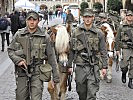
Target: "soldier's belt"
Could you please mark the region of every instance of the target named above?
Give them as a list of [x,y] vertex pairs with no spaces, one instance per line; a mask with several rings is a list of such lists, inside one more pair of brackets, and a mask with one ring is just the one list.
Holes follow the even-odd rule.
[[87,66],[91,64],[88,63],[76,63],[77,66]]
[[33,62],[28,66],[32,66],[33,65],[34,67],[34,63],[36,65],[43,64],[43,61],[45,60],[41,59],[36,59],[38,58],[34,59],[35,60],[30,62]]
[[[16,74],[20,77],[23,77],[27,76],[25,71],[21,68],[17,68],[18,73]],[[32,71],[32,72],[29,73],[33,75],[38,75],[39,73],[39,71],[35,70],[35,72]],[[30,70],[32,68],[28,69]],[[27,66],[29,67],[31,66]]]

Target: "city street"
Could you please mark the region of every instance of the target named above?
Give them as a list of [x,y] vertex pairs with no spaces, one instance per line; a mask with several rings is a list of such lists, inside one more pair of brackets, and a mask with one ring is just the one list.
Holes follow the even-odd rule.
[[[133,100],[133,90],[129,89],[127,85],[128,81],[128,76],[127,79],[127,83],[125,84],[124,85],[121,81],[121,71],[116,72],[115,69],[115,63],[114,61],[113,68],[113,76],[112,83],[106,83],[106,81],[101,81],[100,85],[100,89],[98,93],[97,94],[97,100]],[[7,46],[6,45],[5,52],[1,52],[1,37],[0,39],[0,100],[15,100],[15,88],[16,88],[14,72],[14,66],[12,62],[8,57],[7,50],[6,51]],[[72,87],[72,91],[67,91],[66,98],[66,100],[79,100],[76,92],[76,88],[74,79],[73,78]],[[47,90],[47,83],[44,84],[43,100],[50,100],[50,96]],[[50,21],[49,25],[54,24],[61,24],[62,22],[60,18],[58,18],[51,21]],[[42,24],[44,22],[41,22],[41,26]],[[43,25],[46,26],[46,23]],[[10,35],[10,39],[12,38]]]

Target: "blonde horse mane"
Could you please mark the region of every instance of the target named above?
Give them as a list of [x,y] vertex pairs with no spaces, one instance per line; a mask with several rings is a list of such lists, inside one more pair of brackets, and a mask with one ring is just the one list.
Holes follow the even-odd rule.
[[57,31],[55,42],[55,47],[58,54],[64,53],[68,51],[69,47],[69,39],[70,37],[65,26],[59,25],[56,27]]

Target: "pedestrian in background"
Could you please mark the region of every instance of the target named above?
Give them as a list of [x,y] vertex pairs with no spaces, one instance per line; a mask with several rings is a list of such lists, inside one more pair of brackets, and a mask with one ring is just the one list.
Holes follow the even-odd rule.
[[[50,38],[48,34],[45,34],[45,31],[43,31],[38,27],[39,19],[39,14],[34,11],[29,11],[27,15],[26,21],[27,26],[25,28],[18,30],[13,39],[8,49],[8,52],[9,56],[14,63],[15,65],[16,84],[17,85],[16,94],[16,100],[42,100],[43,84],[44,81],[47,82],[51,80],[51,70],[53,74],[53,85],[59,82],[59,78],[56,67],[57,67],[57,64],[54,49],[51,44],[52,44]],[[51,66],[45,63],[47,60],[48,62]],[[52,65],[52,69],[51,67]]]
[[72,24],[74,21],[75,20],[73,14],[72,15],[71,10],[68,10],[68,13],[66,17],[66,27],[70,26],[70,30],[72,31]]
[[[5,46],[5,40],[8,40],[7,41],[7,46],[9,46],[10,40],[9,42],[10,29],[11,31],[10,26],[10,18],[9,20],[7,15],[5,15],[1,18],[0,19],[0,31],[2,43],[1,42],[2,46],[2,50],[0,51],[4,52]],[[5,38],[6,36],[6,39]]]
[[66,13],[66,8],[62,15],[63,20],[63,24],[66,24],[66,18],[67,14]]
[[49,21],[52,21],[53,12],[51,8],[49,11]]
[[18,30],[20,26],[19,23],[19,13],[20,12],[16,11],[10,16],[11,24],[11,30],[13,37]]
[[122,59],[121,57],[120,65],[122,73],[122,75],[121,79],[123,83],[126,83],[126,73],[128,72],[129,81],[128,83],[128,87],[132,89],[133,89],[133,21],[132,16],[133,18],[133,12],[131,11],[127,11],[126,17],[125,18],[125,22],[124,20],[123,24],[120,25],[118,29],[118,33],[116,38],[115,47],[116,50],[118,55],[122,54]]
[[76,28],[73,34],[72,33],[72,38],[70,42],[72,47],[69,55],[69,61],[68,65],[70,66],[72,65],[72,61],[76,64],[75,73],[76,89],[79,96],[79,100],[96,100],[96,94],[99,90],[100,75],[99,70],[99,57],[101,56],[103,64],[102,69],[101,68],[103,76],[105,76],[107,67],[107,53],[105,44],[104,37],[101,31],[93,24],[94,18],[94,12],[90,9],[86,8],[83,13],[83,23],[79,25],[77,29]]

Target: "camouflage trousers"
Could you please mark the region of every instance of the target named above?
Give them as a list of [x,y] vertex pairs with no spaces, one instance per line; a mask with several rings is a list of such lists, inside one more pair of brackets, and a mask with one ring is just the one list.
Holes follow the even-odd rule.
[[[39,74],[35,74],[31,76],[30,80],[27,79],[29,78],[25,75],[21,75],[23,76],[18,75],[16,78],[16,87],[17,85],[16,92],[16,100],[42,100],[43,85],[43,83],[40,79],[40,75]],[[30,89],[29,87],[30,85]]]
[[128,76],[129,78],[133,78],[133,50],[123,49],[123,58],[120,63],[120,66],[122,70],[124,69],[128,69]]
[[[99,76],[100,78],[99,67],[97,66],[95,66],[94,70],[95,74],[96,78],[95,80],[94,73],[91,73],[90,72],[90,68],[89,66],[85,66],[84,68],[80,66],[77,66],[75,70],[75,73],[76,77],[75,75],[76,86],[76,90],[79,96],[79,100],[96,100],[96,94],[99,90],[99,84],[100,80]],[[89,73],[91,74],[87,74],[89,75],[86,74]],[[97,83],[96,81],[97,78]]]

